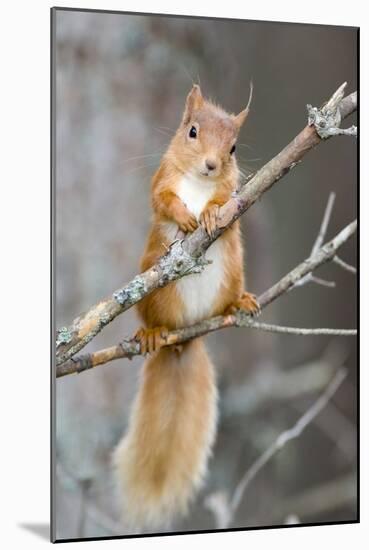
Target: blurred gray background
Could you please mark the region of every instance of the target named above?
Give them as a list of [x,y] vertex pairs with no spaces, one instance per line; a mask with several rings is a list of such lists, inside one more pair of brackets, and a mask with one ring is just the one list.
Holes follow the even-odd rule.
[[[56,327],[69,324],[75,316],[135,276],[150,221],[149,189],[151,177],[181,117],[185,98],[194,80],[201,83],[202,91],[230,111],[239,112],[247,103],[250,79],[254,81],[254,97],[250,116],[240,136],[237,157],[244,173],[253,173],[285,146],[306,124],[306,103],[320,106],[342,82],[348,81],[348,93],[356,89],[357,30],[351,28],[63,11],[57,10],[56,19]],[[282,431],[292,426],[325,387],[337,366],[344,363],[349,367],[349,376],[327,407],[297,440],[291,442],[260,471],[248,488],[232,526],[239,527],[356,519],[356,338],[304,337],[234,329],[220,331],[206,340],[216,364],[220,391],[220,415],[218,435],[207,483],[191,509],[189,517],[173,526],[176,531],[211,529],[216,527],[214,515],[204,503],[209,494],[233,491],[245,471]],[[131,361],[121,361],[57,381],[57,474],[55,482],[57,538],[128,534],[118,520],[118,509],[110,467],[110,454],[124,431],[143,359],[139,356]],[[353,138],[339,137],[317,147],[241,219],[247,248],[247,289],[259,295],[307,256],[316,237],[330,191],[337,193],[327,239],[357,216],[356,143]],[[320,269],[318,275],[337,282],[335,289],[309,284],[282,297],[263,312],[261,320],[293,326],[347,328],[356,327],[356,278],[332,263]],[[112,345],[133,334],[139,325],[133,308],[105,328],[86,348],[86,352]],[[356,266],[354,238],[342,248],[340,256]]]

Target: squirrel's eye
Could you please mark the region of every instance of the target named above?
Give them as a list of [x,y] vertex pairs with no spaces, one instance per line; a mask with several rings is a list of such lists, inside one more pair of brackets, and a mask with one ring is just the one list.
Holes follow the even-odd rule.
[[189,132],[189,137],[194,138],[198,137],[197,136],[197,131],[195,127],[193,126],[192,126]]
[[235,151],[236,149],[236,145],[233,145],[230,151],[231,156]]

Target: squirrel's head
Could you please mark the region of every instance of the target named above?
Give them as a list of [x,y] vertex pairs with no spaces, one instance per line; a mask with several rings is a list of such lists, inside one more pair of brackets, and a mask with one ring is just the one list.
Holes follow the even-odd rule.
[[237,115],[230,114],[211,102],[204,99],[198,85],[194,85],[187,97],[182,121],[173,141],[172,148],[176,162],[182,170],[195,176],[215,179],[225,177],[236,165],[235,156],[236,142],[240,128],[246,119],[249,112],[252,93],[252,87],[247,107]]

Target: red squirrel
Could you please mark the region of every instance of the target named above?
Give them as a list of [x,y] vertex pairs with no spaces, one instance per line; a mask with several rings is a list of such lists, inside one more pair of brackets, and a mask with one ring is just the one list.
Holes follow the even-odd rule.
[[[259,307],[255,296],[244,291],[243,253],[239,223],[237,221],[207,249],[206,256],[212,263],[206,266],[201,274],[191,274],[154,291],[137,304],[137,310],[144,326],[135,333],[143,354],[151,354],[144,366],[138,393],[131,414],[128,431],[115,451],[114,459],[123,505],[123,521],[138,528],[168,527],[174,518],[186,513],[190,502],[203,482],[215,437],[217,416],[217,392],[213,365],[208,356],[202,338],[197,338],[178,347],[163,347],[168,330],[177,329],[216,315],[231,313],[240,308],[251,314],[258,313]],[[195,84],[187,97],[182,121],[170,143],[153,178],[151,190],[153,219],[140,266],[143,271],[150,268],[173,242],[179,230],[186,233],[193,232],[200,224],[210,236],[216,228],[218,211],[238,188],[240,174],[235,156],[236,141],[239,131],[249,112],[250,99],[246,108],[237,115],[230,114],[203,97],[199,86]]]

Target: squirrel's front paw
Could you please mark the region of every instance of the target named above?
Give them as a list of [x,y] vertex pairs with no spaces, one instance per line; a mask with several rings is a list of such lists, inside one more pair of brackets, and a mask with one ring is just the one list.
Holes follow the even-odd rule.
[[134,339],[139,342],[141,347],[141,352],[144,356],[147,353],[153,353],[157,351],[166,344],[166,341],[168,333],[168,329],[165,327],[157,327],[153,328],[140,328],[136,333]]
[[217,227],[217,221],[219,210],[219,204],[211,204],[205,208],[202,212],[200,216],[200,223],[202,227],[206,230],[207,234],[211,237],[215,231]]
[[182,231],[186,233],[188,232],[192,232],[196,230],[198,226],[198,224],[197,220],[195,216],[189,212],[185,212],[176,220],[179,228]]
[[260,306],[255,295],[252,294],[245,291],[238,300],[231,305],[227,310],[227,313],[234,313],[238,310],[242,310],[245,312],[254,316],[259,314],[261,310]]

